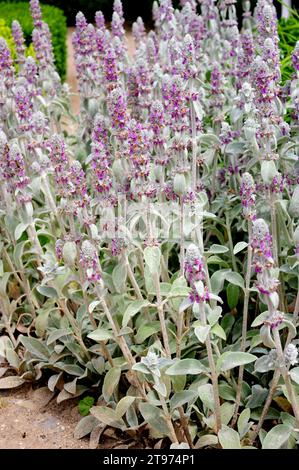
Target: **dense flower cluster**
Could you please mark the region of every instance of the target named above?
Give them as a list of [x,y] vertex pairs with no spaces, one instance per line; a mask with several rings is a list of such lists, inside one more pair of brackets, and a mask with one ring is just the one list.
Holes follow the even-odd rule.
[[274,266],[274,261],[272,251],[272,240],[267,223],[262,219],[257,219],[253,221],[252,238],[251,244],[254,252],[253,260],[253,264],[255,271],[257,274],[257,287],[260,293],[267,296],[276,291],[279,284],[278,280],[275,276],[271,268]]
[[80,264],[85,274],[88,281],[93,282],[98,282],[101,278],[100,269],[97,251],[93,244],[89,241],[85,240],[82,244],[80,252]]
[[[210,298],[209,292],[207,286],[204,286],[204,282],[206,279],[206,275],[203,262],[202,257],[199,250],[197,246],[191,243],[188,248],[186,253],[185,272],[186,279],[192,290],[190,294],[190,301],[198,303],[208,301]],[[201,281],[201,288],[199,288],[197,284]]]
[[256,217],[255,202],[256,204],[256,190],[254,181],[252,177],[249,173],[244,173],[242,176],[240,191],[241,201],[243,209],[243,214],[246,219],[250,220],[254,220]]

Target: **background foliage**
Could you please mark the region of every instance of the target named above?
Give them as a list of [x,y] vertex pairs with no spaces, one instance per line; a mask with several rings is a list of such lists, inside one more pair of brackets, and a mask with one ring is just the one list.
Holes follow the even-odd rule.
[[[66,57],[67,53],[66,42],[66,35],[67,31],[66,22],[66,18],[62,10],[54,6],[46,5],[42,5],[43,20],[48,23],[52,36],[52,40],[56,67],[61,79],[64,80],[66,75]],[[10,26],[13,20],[18,20],[22,27],[25,39],[27,45],[29,45],[31,41],[31,36],[33,29],[33,24],[29,9],[29,4],[24,2],[0,2],[0,19],[4,19],[7,26]]]

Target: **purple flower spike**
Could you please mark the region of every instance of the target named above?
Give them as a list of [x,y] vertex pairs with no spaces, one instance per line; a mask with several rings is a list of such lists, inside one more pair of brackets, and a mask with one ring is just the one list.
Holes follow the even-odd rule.
[[25,47],[25,42],[24,38],[23,31],[18,21],[16,21],[16,20],[12,22],[12,26],[11,28],[14,41],[16,47],[17,57],[17,61],[19,64],[23,64],[26,60],[25,55],[26,48]]
[[190,300],[194,303],[199,303],[209,301],[210,295],[207,286],[204,286],[202,294],[200,294],[196,288],[195,284],[201,281],[203,284],[206,280],[206,275],[205,271],[204,266],[200,252],[197,246],[193,244],[190,244],[187,250],[186,254],[185,271],[185,275],[186,279],[192,290],[190,294]]
[[83,270],[88,281],[95,283],[97,283],[101,278],[99,261],[97,251],[93,244],[89,241],[85,240],[82,244],[80,252],[80,264]]
[[58,261],[61,261],[62,259],[63,250],[64,242],[60,239],[58,239],[55,244],[55,254]]
[[105,28],[105,18],[102,12],[103,11],[97,11],[95,14],[95,19],[96,27],[100,30],[104,30]]
[[16,110],[18,117],[22,123],[29,123],[32,113],[33,105],[27,91],[23,86],[20,86],[15,89],[14,94],[15,102],[16,106]]
[[255,268],[256,273],[262,272],[263,269],[272,267],[274,264],[272,253],[272,240],[267,223],[263,219],[259,218],[261,219],[256,219],[253,223],[252,235],[252,239],[251,244],[254,251],[254,255],[253,264]]
[[8,79],[8,84],[9,84],[14,75],[13,62],[11,56],[10,51],[5,40],[6,39],[0,38],[0,76],[6,79]]
[[148,131],[142,127],[141,123],[137,122],[133,119],[131,119],[128,125],[128,147],[129,157],[131,161],[133,168],[133,177],[140,182],[146,180],[149,174],[149,166],[150,162],[149,155],[149,144]]
[[51,33],[47,23],[42,23],[41,27],[34,29],[32,33],[32,40],[37,61],[39,65],[39,69],[43,71],[51,69],[54,69],[54,58],[51,39]]
[[111,26],[112,34],[114,37],[118,37],[122,40],[123,40],[125,33],[125,31],[123,25],[124,21],[122,17],[121,19],[118,14],[119,13],[114,12],[112,18]]
[[120,0],[114,0],[113,9],[113,11],[117,13],[118,14],[120,18],[122,18],[124,14],[123,11],[122,1]]
[[241,186],[240,191],[241,201],[243,209],[243,213],[244,217],[248,220],[254,220],[256,217],[255,203],[256,199],[256,194],[255,196],[256,189],[254,181],[252,177],[249,173],[244,173],[242,176]]
[[13,194],[18,190],[23,190],[26,188],[30,181],[26,174],[25,162],[23,157],[18,146],[14,143],[10,148],[6,143],[3,147],[3,153],[2,158],[0,162],[0,168],[2,177],[7,183],[8,191]]
[[299,41],[297,41],[296,45],[292,53],[292,63],[293,67],[296,72],[299,72]]
[[88,24],[86,19],[83,13],[82,12],[78,12],[76,16],[76,31],[77,29],[78,33],[82,33],[84,31]]
[[104,69],[105,77],[108,88],[108,89],[112,89],[117,85],[118,77],[118,72],[116,62],[116,55],[113,47],[111,45],[107,50],[105,55],[104,58]]
[[108,110],[111,122],[113,129],[118,130],[116,131],[122,132],[126,127],[128,117],[127,112],[127,107],[125,99],[123,90],[120,88],[116,88],[110,92],[108,96]]
[[40,5],[38,0],[30,0],[30,10],[34,25],[35,28],[41,28],[42,26],[42,15]]
[[257,280],[256,287],[262,295],[269,296],[276,291],[279,285],[279,281],[273,272],[274,262],[272,252],[272,240],[267,223],[262,219],[256,219],[253,223],[251,245],[253,249],[253,264],[255,271],[257,274]]

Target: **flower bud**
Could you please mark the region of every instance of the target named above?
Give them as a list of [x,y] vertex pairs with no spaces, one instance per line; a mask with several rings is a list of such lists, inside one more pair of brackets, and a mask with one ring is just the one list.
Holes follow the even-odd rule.
[[185,176],[183,174],[179,174],[179,173],[175,175],[174,180],[174,191],[177,195],[182,196],[185,192],[187,187],[186,180]]
[[69,241],[65,243],[63,247],[62,254],[65,264],[70,267],[74,266],[76,259],[77,253],[76,246],[75,242],[74,242]]

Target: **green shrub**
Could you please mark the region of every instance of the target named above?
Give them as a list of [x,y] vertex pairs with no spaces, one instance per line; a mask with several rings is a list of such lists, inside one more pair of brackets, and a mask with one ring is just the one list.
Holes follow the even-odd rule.
[[280,19],[278,25],[278,29],[280,41],[279,44],[282,56],[281,66],[282,80],[283,83],[290,79],[293,72],[293,68],[291,62],[291,54],[295,47],[297,41],[299,41],[299,16],[291,16],[288,20]]
[[[63,81],[65,79],[66,71],[66,36],[67,30],[66,23],[66,19],[62,11],[57,7],[46,5],[41,5],[43,20],[48,23],[52,36],[53,47],[56,67]],[[8,3],[0,2],[0,18],[4,19],[7,25],[10,27],[13,20],[18,20],[22,27],[25,39],[27,45],[29,45],[31,41],[31,36],[33,29],[33,23],[29,9],[29,3],[21,2],[11,3],[13,2]]]
[[0,18],[0,37],[4,38],[10,50],[12,58],[14,59],[16,58],[16,54],[15,49],[13,38],[11,31],[11,29],[6,25],[5,20]]
[[[0,19],[0,37],[4,38],[10,50],[13,61],[17,58],[13,36],[10,27],[7,26],[5,20],[1,18]],[[26,56],[30,56],[29,55],[34,57],[35,55],[32,43],[30,43],[25,52]],[[14,66],[17,67],[17,65]]]

